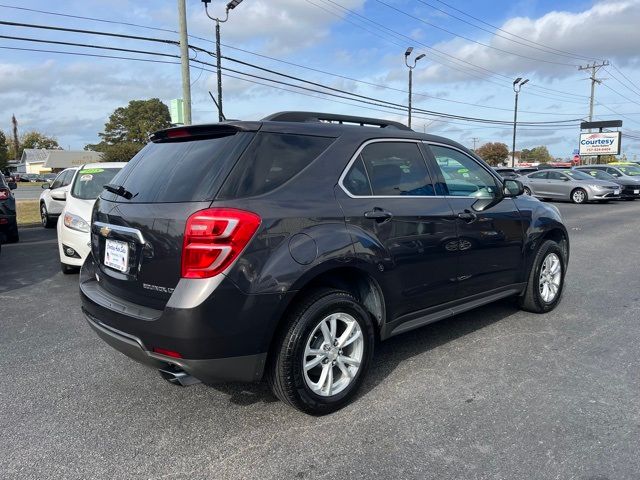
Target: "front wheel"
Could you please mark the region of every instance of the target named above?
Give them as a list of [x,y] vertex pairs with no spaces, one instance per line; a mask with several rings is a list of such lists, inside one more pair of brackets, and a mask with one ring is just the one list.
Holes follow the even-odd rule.
[[584,189],[580,188],[576,188],[578,189],[573,190],[571,194],[571,199],[573,203],[580,204],[585,203],[588,199],[587,193]]
[[45,228],[51,228],[54,226],[54,222],[50,215],[49,215],[45,204],[41,203],[40,209],[41,219],[42,226]]
[[565,274],[566,269],[564,255],[560,245],[554,241],[548,240],[543,242],[538,250],[531,269],[526,290],[524,294],[519,299],[520,307],[525,310],[536,313],[545,313],[551,311],[558,305],[563,291]]
[[321,289],[310,294],[288,317],[287,326],[276,344],[267,374],[268,381],[275,395],[283,401],[304,412],[315,415],[327,414],[337,410],[348,403],[355,395],[365,375],[372,358],[374,346],[374,328],[370,316],[355,297],[348,292],[330,289]]

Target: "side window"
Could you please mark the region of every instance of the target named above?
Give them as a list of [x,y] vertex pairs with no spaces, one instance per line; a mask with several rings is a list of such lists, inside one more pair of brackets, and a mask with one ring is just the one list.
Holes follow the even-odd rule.
[[494,198],[498,189],[496,179],[474,159],[467,155],[457,150],[450,148],[441,146],[431,145],[430,147],[435,157],[438,166],[443,176],[446,189],[446,194],[450,196],[467,196],[481,198]]
[[74,177],[75,171],[76,170],[68,170],[64,175],[62,182],[62,187],[68,186],[72,181]]
[[57,176],[51,185],[50,189],[54,189],[59,188],[62,186],[64,178],[67,172],[68,171],[63,171]]
[[616,177],[619,177],[620,175],[620,174],[616,169],[609,167],[606,170],[606,172]]
[[361,158],[369,178],[372,192],[376,196],[433,196],[435,192],[423,157],[417,144],[412,142],[378,142],[367,145],[362,151]]
[[358,157],[343,180],[343,184],[346,190],[353,195],[358,196],[370,196],[373,194],[371,188],[368,176],[363,164],[362,157],[358,155]]
[[563,174],[559,172],[550,171],[548,174],[548,179],[551,180],[565,180],[567,177]]
[[529,178],[534,179],[546,179],[547,177],[547,172],[545,171],[541,171],[543,172],[539,172],[529,175]]
[[292,134],[259,133],[237,163],[226,182],[221,195],[225,198],[235,198],[259,195],[272,191],[295,176],[316,159],[333,142],[334,138]]

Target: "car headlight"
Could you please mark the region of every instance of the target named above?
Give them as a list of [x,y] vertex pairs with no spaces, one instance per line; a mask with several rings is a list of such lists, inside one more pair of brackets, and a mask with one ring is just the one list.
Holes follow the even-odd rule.
[[78,216],[70,213],[65,213],[64,218],[64,225],[69,228],[78,231],[88,233],[90,230],[89,224],[85,220]]
[[601,185],[592,184],[588,185],[588,186],[594,189],[601,190],[601,189],[605,189],[605,187]]

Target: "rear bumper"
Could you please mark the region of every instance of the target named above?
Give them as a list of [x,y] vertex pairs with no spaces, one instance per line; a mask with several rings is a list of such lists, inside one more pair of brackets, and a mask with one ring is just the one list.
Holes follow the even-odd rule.
[[4,214],[0,213],[0,234],[14,234],[18,232],[17,223],[17,219],[16,215]]
[[[83,311],[91,326],[105,342],[135,360],[155,368],[165,368],[168,364],[177,365],[191,375],[205,382],[232,381],[252,382],[261,379],[268,350],[279,319],[290,294],[274,294],[252,295],[244,294],[227,278],[223,279],[214,291],[200,303],[192,307],[176,308],[170,301],[164,309],[156,309],[130,302],[111,293],[102,286],[103,280],[96,280],[96,266],[90,253],[83,267],[80,276],[80,293]],[[154,353],[154,348],[178,352],[182,358],[174,358]]]
[[157,354],[148,350],[141,340],[133,336],[109,327],[85,312],[85,316],[89,325],[103,341],[127,356],[143,364],[156,369],[165,369],[171,366],[176,366],[198,379],[206,383],[211,383],[229,381],[252,382],[261,379],[267,353],[252,355],[214,359],[179,359]]

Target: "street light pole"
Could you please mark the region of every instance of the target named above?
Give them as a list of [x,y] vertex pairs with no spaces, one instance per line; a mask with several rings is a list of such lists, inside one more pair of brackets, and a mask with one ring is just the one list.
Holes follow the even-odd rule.
[[412,122],[412,86],[413,80],[412,78],[413,74],[413,70],[416,66],[417,62],[425,56],[425,54],[422,54],[415,58],[412,65],[409,64],[408,59],[411,54],[413,50],[413,47],[408,47],[405,53],[405,63],[409,70],[409,80],[408,103],[408,127],[411,128]]
[[211,16],[208,11],[208,4],[212,0],[202,0],[205,6],[206,15],[215,22],[216,45],[217,73],[217,90],[219,119],[220,123],[226,119],[223,112],[222,87],[221,56],[221,47],[220,24],[226,22],[229,17],[229,11],[233,9],[240,4],[244,0],[231,0],[226,6],[225,15],[224,19]]
[[513,127],[512,157],[512,168],[516,167],[515,166],[515,158],[516,140],[517,118],[518,98],[521,87],[529,81],[529,79],[523,80],[520,76],[513,81],[513,87],[515,94],[514,118]]

